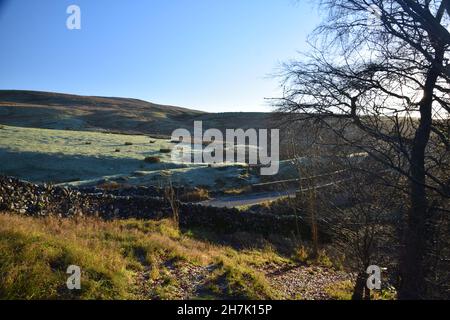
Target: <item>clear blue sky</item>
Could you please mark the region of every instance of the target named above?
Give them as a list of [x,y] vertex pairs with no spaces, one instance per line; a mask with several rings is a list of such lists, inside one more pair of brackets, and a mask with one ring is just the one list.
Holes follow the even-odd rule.
[[[89,95],[132,97],[163,104],[171,104],[213,112],[232,111],[265,111],[271,110],[264,98],[278,95],[278,80],[271,77],[281,62],[297,57],[299,51],[307,51],[306,38],[319,21],[318,10],[313,5],[315,1],[301,0],[63,0],[0,0],[0,89],[22,89],[51,91]],[[66,25],[66,9],[71,3],[81,7],[82,30],[67,30]]]

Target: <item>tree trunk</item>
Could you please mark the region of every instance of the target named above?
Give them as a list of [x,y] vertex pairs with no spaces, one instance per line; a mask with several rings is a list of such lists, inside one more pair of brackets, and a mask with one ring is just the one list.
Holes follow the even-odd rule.
[[432,121],[432,115],[433,93],[439,74],[439,67],[443,60],[444,51],[443,48],[436,48],[435,62],[427,74],[424,90],[424,95],[420,105],[420,114],[419,127],[417,128],[411,152],[410,173],[411,173],[410,192],[410,201],[411,207],[407,217],[404,244],[404,250],[400,267],[401,273],[401,284],[399,292],[399,299],[406,300],[426,299],[426,281],[425,258],[428,241],[431,236],[427,231],[427,224],[429,223],[428,208],[428,203],[425,184],[426,183],[425,160],[426,149],[430,136]]
[[426,298],[426,284],[425,280],[426,274],[424,267],[424,259],[426,254],[427,234],[426,230],[427,218],[427,201],[424,187],[412,181],[411,186],[411,208],[408,217],[406,228],[404,244],[405,247],[401,267],[401,285],[399,293],[399,299],[406,300],[417,300]]
[[360,272],[357,277],[354,289],[352,296],[352,300],[363,300],[365,295],[365,291],[367,279],[367,274],[364,272]]

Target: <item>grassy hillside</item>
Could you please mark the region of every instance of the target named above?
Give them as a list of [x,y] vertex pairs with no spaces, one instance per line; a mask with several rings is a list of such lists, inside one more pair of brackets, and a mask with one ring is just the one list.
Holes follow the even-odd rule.
[[170,134],[173,127],[178,127],[184,124],[185,119],[201,114],[202,112],[171,106],[165,106],[134,99],[98,97],[91,97],[45,92],[2,90],[0,94],[0,116],[2,124],[40,128],[91,130],[104,130],[134,133],[145,132]]
[[9,90],[0,90],[0,124],[15,126],[54,129],[91,130],[97,130],[127,133],[138,133],[170,135],[177,128],[192,129],[194,120],[203,120],[206,128],[264,128],[270,126],[271,115],[267,113],[234,113],[210,114],[199,111],[172,106],[160,105],[135,99],[83,96],[45,92]]
[[[201,230],[178,230],[171,220],[149,221],[131,219],[107,221],[94,218],[61,219],[56,217],[36,218],[0,213],[0,299],[224,299],[312,299],[347,298],[352,286],[347,273],[333,269],[325,255],[319,260],[304,262],[309,259],[303,245],[296,251],[296,245],[287,239],[274,239],[270,242],[255,234],[213,235]],[[68,290],[66,286],[68,275],[66,271],[69,264],[81,267],[81,290]]]
[[106,179],[124,184],[135,185],[158,185],[165,182],[169,178],[176,185],[205,186],[221,188],[239,186],[257,179],[251,177],[241,178],[247,171],[240,165],[234,165],[211,167],[207,165],[186,164],[171,158],[171,154],[166,152],[175,146],[170,140],[153,138],[143,135],[129,135],[82,131],[40,129],[32,128],[14,127],[2,125],[0,129],[0,174],[13,176],[33,182],[49,182],[60,183],[71,182],[76,185],[85,184],[94,184],[100,180]]
[[[169,220],[157,221],[147,221],[129,220],[107,222],[95,219],[62,220],[55,218],[42,219],[0,214],[0,295],[0,299],[20,298],[25,299],[123,299],[226,298],[282,298],[282,293],[271,285],[261,270],[263,266],[274,264],[290,265],[291,261],[280,256],[268,247],[262,250],[244,250],[238,251],[230,247],[214,245],[210,242],[195,240],[192,235],[178,231]],[[80,265],[82,272],[81,291],[71,291],[66,288],[67,275],[66,270],[69,265]]]

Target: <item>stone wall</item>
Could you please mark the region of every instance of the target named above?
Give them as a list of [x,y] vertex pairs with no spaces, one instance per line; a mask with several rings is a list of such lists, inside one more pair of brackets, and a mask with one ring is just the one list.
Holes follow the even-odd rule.
[[[61,217],[80,216],[94,216],[106,219],[121,218],[160,219],[172,216],[172,211],[169,203],[162,197],[157,197],[160,193],[153,189],[148,189],[148,197],[145,188],[118,193],[99,192],[98,190],[90,190],[74,189],[32,184],[8,177],[0,177],[0,211],[5,211],[34,216],[40,216],[57,215]],[[179,214],[180,226],[186,228],[200,227],[219,233],[252,232],[265,235],[274,234],[280,234],[288,236],[295,234],[299,231],[303,238],[308,237],[309,233],[309,228],[300,217],[260,213],[248,211],[243,212],[236,209],[207,207],[186,203],[179,203]]]

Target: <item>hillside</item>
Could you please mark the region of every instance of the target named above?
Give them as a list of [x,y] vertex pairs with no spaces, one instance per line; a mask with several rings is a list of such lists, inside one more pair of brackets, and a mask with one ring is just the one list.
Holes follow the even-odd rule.
[[135,134],[155,134],[170,135],[176,128],[192,128],[194,120],[203,120],[205,128],[212,127],[221,129],[230,128],[262,128],[271,127],[270,122],[271,115],[267,113],[229,113],[213,114],[179,107],[157,104],[135,99],[107,97],[85,96],[46,92],[11,90],[0,90],[0,124],[13,126],[52,129],[89,130],[108,131]]
[[[201,230],[180,231],[170,220],[148,221],[131,219],[106,221],[92,218],[60,219],[52,217],[36,218],[0,213],[0,275],[0,299],[221,299],[337,299],[348,298],[348,292],[337,292],[333,287],[337,285],[351,288],[348,274],[317,262],[311,265],[300,262],[295,254],[287,257],[275,251],[272,246],[256,235],[235,235],[232,240],[243,245],[246,239],[253,244],[244,249],[233,248],[229,245],[218,244],[212,239],[203,239]],[[68,265],[77,265],[82,269],[81,290],[69,291],[66,286],[66,270]],[[258,249],[254,246],[258,241],[262,244]]]

